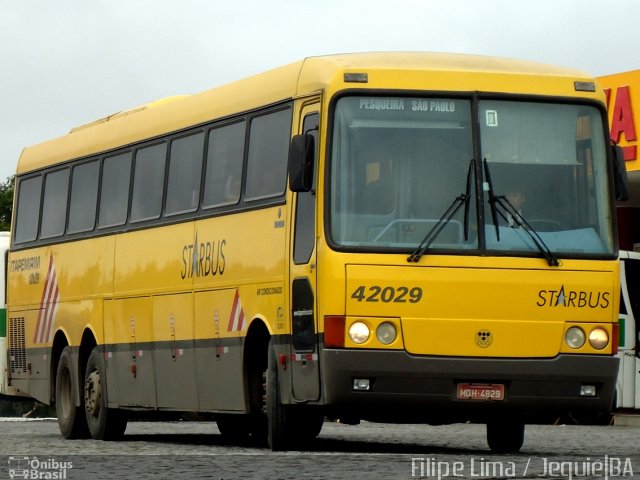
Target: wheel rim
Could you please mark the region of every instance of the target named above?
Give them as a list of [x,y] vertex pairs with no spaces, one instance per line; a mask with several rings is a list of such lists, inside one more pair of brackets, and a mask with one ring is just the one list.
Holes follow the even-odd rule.
[[101,386],[100,377],[97,371],[93,370],[87,377],[85,384],[85,407],[92,417],[97,417],[100,412]]

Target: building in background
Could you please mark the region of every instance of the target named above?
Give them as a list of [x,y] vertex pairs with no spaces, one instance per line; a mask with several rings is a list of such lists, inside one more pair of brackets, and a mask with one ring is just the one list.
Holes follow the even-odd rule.
[[616,389],[616,407],[618,411],[635,413],[640,411],[640,305],[640,252],[640,224],[638,220],[640,213],[640,152],[638,148],[638,137],[640,120],[640,70],[604,76],[599,79],[606,95],[611,134],[611,138],[623,148],[628,173],[630,196],[629,200],[618,204],[617,208],[620,249],[625,251],[621,251],[621,303],[619,321],[619,347],[618,356],[621,360]]
[[625,157],[630,186],[630,200],[618,204],[618,218],[621,250],[640,250],[640,223],[636,220],[640,214],[640,152],[638,146],[638,137],[640,122],[640,70],[626,72],[600,77],[599,80],[606,93],[611,134],[611,138],[622,147]]

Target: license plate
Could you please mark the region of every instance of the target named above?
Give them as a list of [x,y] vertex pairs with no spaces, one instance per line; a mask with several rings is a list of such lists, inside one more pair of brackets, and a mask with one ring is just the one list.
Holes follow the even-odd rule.
[[457,385],[457,399],[462,400],[493,401],[502,401],[505,397],[505,389],[503,384],[480,384],[462,383]]

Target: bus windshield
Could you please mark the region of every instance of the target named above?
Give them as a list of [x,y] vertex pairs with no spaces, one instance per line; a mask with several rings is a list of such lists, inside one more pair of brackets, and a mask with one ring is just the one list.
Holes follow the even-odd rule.
[[[459,98],[369,97],[341,97],[336,103],[332,140],[330,194],[330,233],[332,242],[338,247],[357,250],[413,251],[430,234],[429,251],[507,251],[522,255],[540,256],[540,248],[526,229],[532,229],[552,253],[568,256],[613,254],[614,247],[605,136],[602,113],[592,105],[506,100],[480,100],[475,108],[471,99]],[[473,175],[473,188],[465,205],[451,214],[450,206],[466,194],[469,175]],[[510,208],[494,209],[496,197]],[[474,156],[474,138],[479,138],[479,143]]]

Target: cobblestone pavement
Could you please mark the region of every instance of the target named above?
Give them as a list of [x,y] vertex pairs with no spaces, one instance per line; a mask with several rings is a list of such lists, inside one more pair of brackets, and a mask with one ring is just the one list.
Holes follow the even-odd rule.
[[519,455],[491,455],[486,446],[484,425],[459,425],[434,427],[418,425],[386,425],[366,423],[356,426],[326,423],[318,439],[304,451],[274,453],[266,449],[225,444],[213,422],[130,422],[122,442],[106,442],[89,440],[65,441],[60,435],[55,420],[0,421],[0,478],[50,478],[87,479],[193,479],[197,478],[226,479],[365,479],[516,478],[542,479],[555,478],[598,478],[603,479],[640,478],[640,427],[550,426],[527,426],[524,448]]

